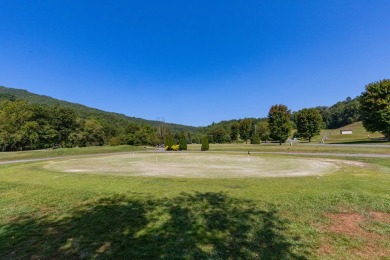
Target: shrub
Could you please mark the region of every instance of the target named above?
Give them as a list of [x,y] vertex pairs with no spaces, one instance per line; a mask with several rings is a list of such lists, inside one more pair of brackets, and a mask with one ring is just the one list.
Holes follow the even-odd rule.
[[183,132],[180,136],[180,142],[179,149],[182,150],[187,150],[187,143],[185,133]]
[[202,143],[201,150],[204,151],[208,151],[209,149],[209,144],[208,137],[206,136],[202,139]]
[[171,135],[167,135],[165,141],[165,146],[167,151],[172,150],[172,148],[174,145],[174,140],[172,136]]
[[259,144],[261,143],[260,138],[258,134],[253,134],[251,138],[251,144]]

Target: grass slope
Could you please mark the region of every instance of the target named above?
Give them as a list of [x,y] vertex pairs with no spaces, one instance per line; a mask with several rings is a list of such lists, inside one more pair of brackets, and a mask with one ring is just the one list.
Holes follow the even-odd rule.
[[[3,258],[49,258],[64,259],[75,258],[186,259],[383,259],[390,257],[390,163],[388,158],[357,158],[341,158],[354,161],[329,175],[294,178],[192,179],[174,178],[126,177],[62,173],[42,168],[48,162],[34,162],[11,165],[0,165],[0,251]],[[279,155],[274,159],[294,156]],[[340,228],[344,226],[351,227],[347,230]]]
[[[313,138],[313,142],[318,142],[324,136],[329,137],[325,141],[326,143],[355,144],[374,144],[372,143],[381,144],[389,144],[390,142],[387,141],[381,133],[377,132],[374,133],[366,131],[366,130],[363,126],[362,122],[356,122],[349,125],[347,125],[338,129],[326,129],[321,131],[320,135]],[[340,130],[352,130],[352,134],[344,135],[340,134]]]

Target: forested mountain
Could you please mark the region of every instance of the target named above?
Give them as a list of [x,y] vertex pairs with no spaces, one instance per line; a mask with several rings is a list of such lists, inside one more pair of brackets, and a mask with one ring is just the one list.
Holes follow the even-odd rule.
[[64,101],[41,95],[34,94],[24,90],[0,87],[0,150],[7,151],[61,147],[116,145],[126,144],[131,145],[158,145],[164,143],[167,135],[171,136],[177,143],[181,135],[185,134],[188,142],[199,142],[202,128],[162,122],[142,119],[104,111],[82,105]]
[[[156,127],[160,126],[163,123],[159,121],[142,119],[142,118],[131,117],[121,114],[112,112],[108,112],[101,110],[89,107],[79,104],[56,99],[48,96],[35,94],[21,89],[8,88],[0,85],[0,101],[5,100],[25,100],[32,104],[52,106],[60,106],[64,108],[69,108],[75,111],[82,119],[95,118],[118,125],[122,125],[130,122],[141,125],[145,124]],[[174,132],[181,131],[193,132],[199,130],[199,128],[195,127],[171,123],[164,123],[170,130]]]

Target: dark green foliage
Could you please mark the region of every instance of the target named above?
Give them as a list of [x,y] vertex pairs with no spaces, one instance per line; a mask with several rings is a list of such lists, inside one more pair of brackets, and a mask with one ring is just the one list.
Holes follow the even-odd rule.
[[46,106],[31,105],[27,102],[22,100],[16,101],[5,101],[0,104],[0,145],[3,151],[32,149],[47,148],[60,145],[69,146],[70,141],[69,138],[77,126],[76,117],[72,110],[64,109],[58,107],[50,108]]
[[5,100],[14,101],[16,100],[16,97],[10,94],[6,93],[1,93],[0,91],[0,102]]
[[251,137],[251,144],[260,144],[261,140],[260,139],[259,134],[255,133],[253,133]]
[[382,133],[390,140],[390,79],[384,79],[384,80],[376,82],[371,83],[366,86],[365,92],[363,92],[359,99],[361,107],[360,109],[362,116],[363,125],[367,131],[375,132],[377,131]]
[[278,141],[280,144],[286,141],[288,137],[290,134],[292,128],[290,119],[291,117],[291,113],[285,105],[275,105],[270,108],[270,110],[268,116],[268,123],[270,131],[270,136],[274,141]]
[[260,140],[266,142],[269,138],[270,133],[267,121],[262,121],[257,123],[256,131],[259,136]]
[[83,138],[82,143],[84,146],[101,146],[103,145],[105,140],[104,139],[103,125],[102,124],[99,120],[95,119],[89,119],[85,121],[82,133],[83,134]]
[[155,145],[163,143],[166,134],[170,133],[179,141],[181,131],[192,132],[192,138],[199,141],[200,128],[171,124],[166,124],[162,122],[145,120],[107,112],[72,103],[51,98],[46,96],[36,95],[24,90],[0,87],[0,103],[2,99],[4,104],[0,106],[0,123],[0,146],[2,150],[16,150],[35,149],[55,147],[67,147],[115,144],[144,145]]
[[135,145],[136,142],[135,137],[135,133],[139,131],[142,128],[138,125],[133,123],[128,123],[124,128],[122,133],[121,136],[121,144],[134,145]]
[[207,136],[205,136],[204,138],[203,136],[201,150],[204,151],[208,151],[209,149],[209,141]]
[[62,107],[57,105],[53,107],[42,105],[35,105],[22,100],[15,101],[6,101],[0,102],[0,149],[4,151],[25,150],[57,147],[92,146],[100,146],[109,144],[154,145],[159,143],[156,129],[149,125],[138,125],[130,123],[123,127],[108,124],[104,120],[97,118],[81,119],[72,109]]
[[[69,108],[73,110],[77,115],[79,117],[83,119],[88,119],[95,118],[104,124],[111,125],[117,127],[123,127],[130,122],[139,125],[150,125],[157,128],[163,122],[159,121],[147,120],[139,118],[125,116],[125,115],[116,113],[108,112],[78,104],[60,100],[52,98],[47,96],[34,94],[29,92],[25,90],[9,88],[4,87],[0,85],[0,102],[2,96],[11,97],[13,100],[18,99],[26,100],[31,104],[41,105],[53,107],[57,105],[63,108]],[[180,133],[182,131],[191,132],[195,132],[201,130],[197,127],[194,127],[176,124],[167,123],[163,123],[166,128],[171,130],[172,132],[176,132]]]
[[321,115],[318,110],[314,108],[309,108],[311,109],[303,109],[299,111],[295,114],[296,125],[297,131],[298,136],[300,136],[306,139],[310,142],[312,137],[316,135],[320,134],[320,131],[322,123],[322,119]]
[[331,118],[331,112],[327,106],[318,106],[313,109],[315,109],[319,112],[322,118],[323,123],[322,124],[321,128],[323,129],[327,129],[331,128],[327,126],[330,126]]
[[235,121],[235,122],[232,123],[230,129],[231,129],[230,136],[232,142],[233,142],[237,141],[239,134],[239,123]]
[[174,138],[169,134],[167,136],[166,134],[165,140],[165,144],[166,150],[172,150],[172,148],[175,144]]
[[214,129],[208,134],[209,142],[214,143],[225,143],[230,141],[230,136],[225,130],[225,129],[220,126],[220,127]]
[[252,123],[250,119],[242,119],[244,120],[240,120],[239,125],[239,131],[240,137],[243,141],[247,142],[248,138],[249,139],[251,132]]
[[360,113],[359,103],[357,99],[355,99],[347,98],[345,101],[336,103],[336,104],[329,108],[330,116],[330,121],[328,121],[328,123],[327,128],[334,129],[359,121],[361,116]]
[[180,136],[179,149],[180,150],[187,150],[187,142],[185,132],[182,132]]
[[[349,97],[344,101],[338,102],[330,107],[322,106],[314,107],[320,114],[322,118],[323,124],[321,128],[335,129],[344,126],[361,120],[361,116],[358,99],[352,99]],[[295,123],[297,122],[294,115],[293,119]]]
[[57,144],[63,147],[66,147],[69,142],[69,138],[72,132],[74,132],[78,126],[77,121],[77,116],[74,110],[73,110],[69,108],[64,108],[57,105],[52,109],[52,110],[50,121],[52,125],[54,130],[58,133],[56,141],[56,145]]
[[157,127],[157,136],[159,140],[159,144],[164,143],[165,138],[166,134],[170,133],[169,132],[169,130],[165,123],[166,122],[161,122]]

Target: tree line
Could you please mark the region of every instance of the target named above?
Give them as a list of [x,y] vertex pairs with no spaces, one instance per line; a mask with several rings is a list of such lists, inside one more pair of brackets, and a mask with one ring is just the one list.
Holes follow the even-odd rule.
[[[289,129],[298,129],[294,137],[310,140],[314,136],[319,134],[319,129],[334,129],[362,120],[359,97],[352,99],[349,96],[346,100],[338,102],[330,107],[324,106],[319,106],[312,108],[306,108],[299,111],[293,112],[287,108],[283,108],[285,111],[285,115],[288,119]],[[273,122],[270,127],[269,123],[274,121],[272,114],[282,107],[274,107],[270,108],[271,116],[264,118],[247,118],[236,120],[223,121],[217,124],[213,124],[205,128],[200,132],[207,136],[210,143],[229,143],[241,141],[257,144],[262,141],[266,142],[269,140],[277,141],[279,134],[274,134],[281,129],[276,129]]]
[[296,112],[291,112],[287,106],[281,104],[272,106],[269,111],[267,118],[257,119],[251,118],[247,118],[239,120],[223,121],[218,124],[214,124],[208,127],[207,136],[211,143],[224,143],[241,141],[247,143],[248,141],[254,144],[269,140],[276,141],[280,143],[285,142],[291,134],[292,129],[297,129],[293,136],[294,137],[310,141],[315,136],[319,134],[321,129],[334,129],[359,121],[363,121],[363,125],[367,131],[376,132],[381,132],[384,136],[390,140],[390,80],[385,79],[381,81],[371,83],[367,85],[362,95],[352,99],[349,97],[344,101],[338,102],[330,107],[320,106],[312,108],[305,108]]
[[190,133],[182,131],[171,131],[167,125],[163,122],[157,127],[147,124],[141,124],[119,121],[110,121],[97,117],[83,118],[79,115],[73,109],[64,107],[58,105],[52,106],[32,104],[24,100],[18,100],[11,98],[0,101],[0,147],[1,151],[14,151],[40,149],[62,147],[77,147],[111,145],[150,145],[155,146],[164,143],[166,135],[171,135],[175,143],[181,139],[181,134],[185,134],[186,142],[198,141],[199,137]]
[[20,100],[9,94],[0,94],[0,151],[9,151],[39,149],[58,147],[75,147],[111,145],[150,145],[154,146],[168,143],[169,149],[178,144],[177,149],[185,150],[187,143],[202,143],[208,150],[208,143],[215,143],[250,142],[256,144],[270,140],[281,143],[286,141],[290,135],[292,129],[296,129],[295,137],[310,141],[312,137],[319,134],[322,128],[337,128],[361,120],[367,130],[373,132],[378,131],[383,133],[385,137],[390,138],[390,80],[384,80],[368,84],[362,95],[354,99],[349,98],[330,107],[305,108],[299,111],[292,113],[287,106],[280,104],[272,106],[269,111],[267,118],[246,118],[239,120],[222,121],[204,128],[191,128],[191,132],[180,129],[171,129],[170,125],[160,121],[158,125],[138,124],[120,119],[112,120],[112,118],[95,116],[84,117],[71,108],[58,105],[53,106],[41,104],[33,104],[24,100]]

